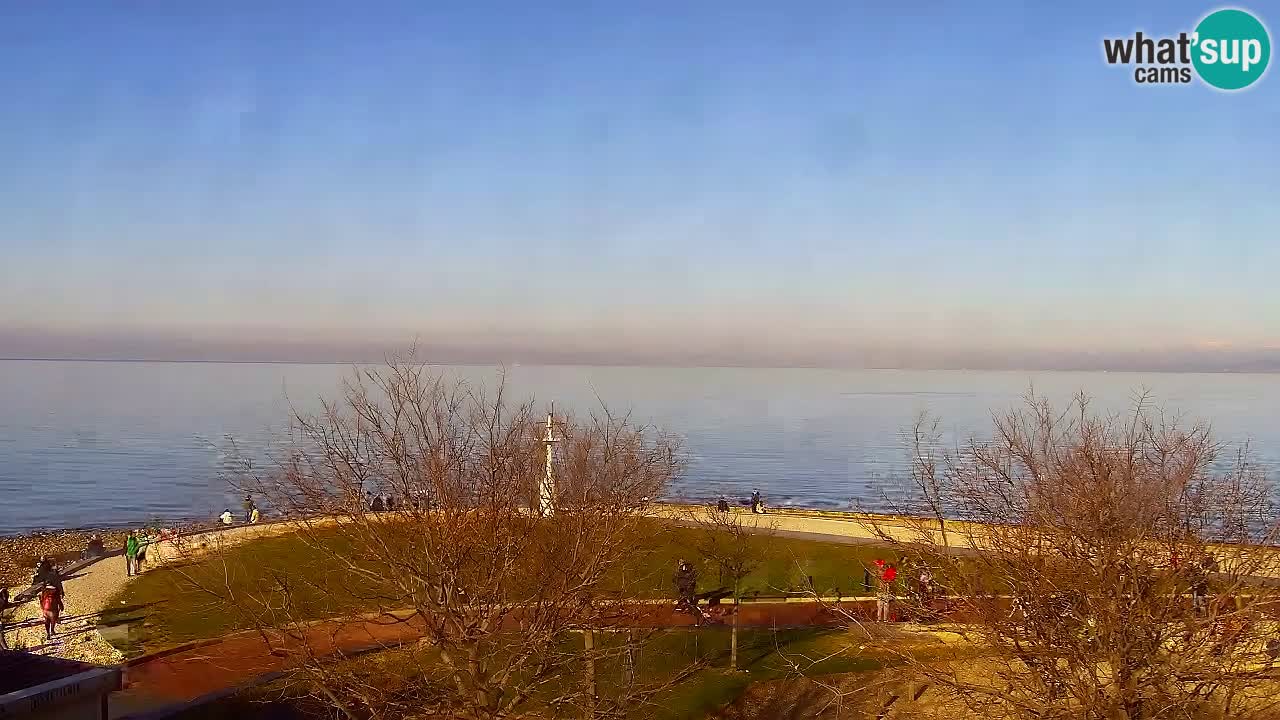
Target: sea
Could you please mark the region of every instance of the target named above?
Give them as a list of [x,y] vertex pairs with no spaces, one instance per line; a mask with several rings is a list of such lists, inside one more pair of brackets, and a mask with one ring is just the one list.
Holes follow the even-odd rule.
[[[922,413],[938,421],[946,444],[990,435],[993,415],[1015,408],[1030,391],[1061,404],[1083,390],[1100,412],[1123,412],[1140,396],[1189,422],[1208,422],[1229,451],[1247,446],[1253,460],[1280,482],[1280,374],[1151,374],[1107,372],[1029,372],[542,366],[442,366],[438,372],[490,388],[505,375],[507,395],[581,415],[604,408],[679,436],[688,469],[667,491],[672,499],[708,501],[723,495],[738,503],[758,488],[770,505],[826,509],[883,509],[903,498],[910,455],[905,433]],[[333,398],[358,367],[338,364],[312,364],[0,360],[0,535],[47,529],[117,526],[212,519],[225,507],[240,507],[226,480],[238,456],[269,457],[287,438],[291,414],[315,411],[322,398]]]

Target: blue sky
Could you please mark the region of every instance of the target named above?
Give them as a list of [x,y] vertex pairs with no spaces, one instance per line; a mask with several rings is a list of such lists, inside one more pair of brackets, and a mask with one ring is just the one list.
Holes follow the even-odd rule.
[[[1217,5],[1185,2],[949,3],[914,3],[460,3],[7,3],[0,18],[0,355],[340,359],[416,337],[444,359],[925,366],[1218,365],[1280,362],[1280,87],[1274,71],[1248,91],[1226,95],[1200,85],[1144,87],[1102,60],[1101,38],[1187,30]],[[1252,5],[1265,22],[1280,23],[1280,5]]]

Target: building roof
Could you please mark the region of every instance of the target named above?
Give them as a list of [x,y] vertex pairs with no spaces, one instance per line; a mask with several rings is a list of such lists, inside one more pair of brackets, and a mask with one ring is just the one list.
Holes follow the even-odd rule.
[[0,695],[18,691],[95,669],[99,666],[80,662],[49,657],[18,651],[0,651]]
[[106,667],[15,651],[0,651],[0,718],[13,718],[26,717],[34,713],[44,717],[58,717],[62,705],[81,702],[89,698],[102,698],[122,686],[122,671],[115,667]]

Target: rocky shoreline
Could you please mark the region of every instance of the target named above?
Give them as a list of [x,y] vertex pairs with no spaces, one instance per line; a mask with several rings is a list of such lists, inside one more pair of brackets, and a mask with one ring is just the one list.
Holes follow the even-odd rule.
[[78,558],[87,545],[90,538],[94,533],[101,535],[106,549],[110,551],[123,547],[127,530],[119,528],[97,530],[93,529],[59,530],[42,531],[21,535],[0,537],[0,587],[11,587],[23,585],[31,580],[37,562],[41,555],[50,555],[59,566]]

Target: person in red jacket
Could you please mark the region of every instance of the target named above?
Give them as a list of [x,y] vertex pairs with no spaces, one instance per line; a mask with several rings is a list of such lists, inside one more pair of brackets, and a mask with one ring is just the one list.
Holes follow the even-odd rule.
[[52,639],[55,633],[60,614],[63,609],[63,592],[57,587],[52,584],[46,584],[40,595],[40,603],[43,615],[47,639]]
[[896,577],[896,568],[891,565],[884,565],[881,574],[879,592],[877,598],[877,621],[886,622],[892,620],[892,605],[896,598],[892,587]]

